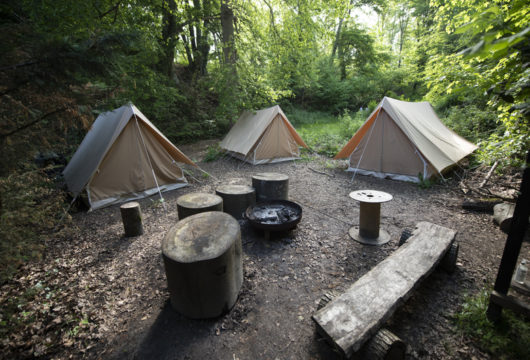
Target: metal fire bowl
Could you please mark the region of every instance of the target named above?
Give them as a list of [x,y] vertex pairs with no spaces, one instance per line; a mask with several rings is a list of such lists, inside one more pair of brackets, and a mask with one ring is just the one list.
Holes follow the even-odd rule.
[[[245,217],[250,223],[255,228],[267,231],[286,231],[295,228],[301,220],[302,216],[302,207],[298,204],[294,202],[286,200],[269,200],[256,203],[254,206],[250,206],[246,209],[245,213]],[[261,209],[268,207],[280,206],[279,205],[287,208],[296,214],[296,218],[282,223],[276,224],[264,223],[260,221],[260,219],[255,217],[255,211]]]

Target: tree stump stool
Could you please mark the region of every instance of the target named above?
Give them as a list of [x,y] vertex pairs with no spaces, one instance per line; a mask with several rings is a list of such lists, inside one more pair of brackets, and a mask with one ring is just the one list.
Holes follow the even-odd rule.
[[245,185],[226,184],[219,186],[216,190],[216,194],[220,196],[223,200],[223,211],[231,215],[237,219],[243,219],[243,214],[248,207],[255,205],[256,201],[255,191],[252,187]]
[[138,202],[129,202],[120,206],[120,211],[124,227],[125,235],[126,237],[130,237],[137,236],[143,234],[143,228],[141,210],[140,206]]
[[202,213],[190,216],[180,221],[170,229],[162,242],[162,251],[172,308],[190,318],[199,319],[210,318],[219,316],[231,309],[236,302],[243,280],[241,235],[239,223],[231,216],[225,213],[216,211]]
[[252,176],[252,185],[256,192],[256,202],[271,200],[288,200],[288,189],[289,185],[288,183],[289,177],[286,175],[278,173],[260,173]]
[[213,211],[223,211],[223,199],[219,196],[214,194],[204,193],[191,193],[180,196],[177,200],[177,208],[179,220],[181,220],[189,216],[200,213],[204,212]]

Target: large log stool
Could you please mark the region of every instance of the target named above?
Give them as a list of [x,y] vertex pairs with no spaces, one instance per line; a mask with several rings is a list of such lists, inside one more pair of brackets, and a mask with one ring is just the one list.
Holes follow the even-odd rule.
[[243,280],[241,235],[239,223],[231,216],[225,213],[216,211],[202,213],[190,216],[180,221],[171,228],[162,242],[162,251],[172,308],[190,318],[199,319],[210,318],[219,316],[231,309],[236,302]]
[[181,220],[189,216],[200,213],[204,212],[213,211],[223,211],[223,199],[219,196],[214,194],[204,193],[191,193],[180,196],[177,200],[177,209],[179,220]]
[[216,190],[216,194],[220,196],[223,200],[223,211],[231,215],[237,219],[243,219],[243,214],[248,207],[256,204],[256,196],[254,188],[246,185],[226,184],[219,186]]
[[289,178],[287,175],[278,173],[260,173],[252,176],[252,185],[256,192],[256,202],[271,200],[288,200],[288,182]]

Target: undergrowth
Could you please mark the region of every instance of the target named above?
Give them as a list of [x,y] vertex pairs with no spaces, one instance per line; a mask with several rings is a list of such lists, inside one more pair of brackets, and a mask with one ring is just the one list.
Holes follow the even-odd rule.
[[64,197],[63,193],[57,189],[55,185],[43,169],[11,174],[6,177],[0,177],[0,239],[0,284],[10,279],[23,263],[41,258],[45,247],[45,237],[52,232],[63,213]]
[[484,288],[481,292],[474,296],[469,296],[465,299],[461,309],[455,316],[455,319],[458,330],[462,333],[477,341],[481,348],[490,353],[497,359],[507,360],[510,359],[530,359],[530,323],[518,317],[508,310],[504,310],[502,318],[497,324],[490,322],[486,316],[486,312],[489,302],[489,291]]
[[203,159],[204,162],[211,162],[216,160],[220,158],[224,155],[225,151],[220,148],[218,144],[214,145],[208,146],[207,151]]
[[287,115],[289,119],[307,145],[314,151],[320,154],[331,157],[337,154],[363,123],[368,115],[366,111],[360,111],[354,114],[345,111],[342,115],[336,116],[328,113],[320,112],[312,112],[296,108],[292,108]]

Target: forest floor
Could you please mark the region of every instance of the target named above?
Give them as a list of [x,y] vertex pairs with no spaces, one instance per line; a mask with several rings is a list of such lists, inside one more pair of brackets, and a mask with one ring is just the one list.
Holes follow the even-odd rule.
[[[340,355],[316,334],[315,325],[311,319],[323,294],[332,289],[342,292],[396,249],[403,228],[413,229],[418,221],[427,221],[456,230],[460,249],[456,272],[451,275],[441,270],[435,270],[392,317],[386,326],[407,343],[407,359],[490,359],[490,355],[481,351],[473,340],[461,335],[455,328],[453,314],[459,311],[465,296],[492,287],[507,236],[493,222],[490,214],[463,210],[461,206],[465,197],[456,178],[424,189],[415,184],[357,175],[353,182],[341,163],[315,156],[295,162],[253,166],[228,157],[211,162],[200,162],[210,141],[179,147],[212,176],[190,180],[190,186],[163,194],[167,210],[163,209],[157,197],[141,200],[145,234],[125,239],[118,205],[87,213],[80,211],[72,215],[73,236],[50,239],[45,260],[22,269],[22,276],[3,286],[1,296],[8,296],[17,287],[49,289],[49,317],[46,323],[36,324],[32,332],[10,337],[1,344],[3,356],[14,357],[164,359],[339,359]],[[251,185],[251,176],[260,172],[279,172],[289,175],[289,198],[303,206],[303,219],[292,232],[274,234],[265,242],[263,235],[241,220],[243,251],[244,282],[237,303],[227,315],[211,320],[190,320],[172,310],[161,255],[161,241],[170,227],[178,221],[176,203],[178,197],[189,192],[214,192],[217,186],[229,182]],[[390,233],[391,241],[383,246],[373,247],[361,245],[350,238],[347,230],[358,223],[359,205],[347,195],[358,188],[384,191],[393,195],[393,200],[381,206],[381,227]],[[510,196],[520,180],[520,173],[501,177],[494,175],[489,184],[494,188],[499,182],[513,184],[496,190]],[[74,311],[81,316],[74,324],[65,325],[60,315],[65,311]],[[486,171],[467,178],[469,184],[479,184]],[[72,326],[60,339],[53,337],[61,326]],[[530,246],[525,242],[520,256],[529,258]]]

